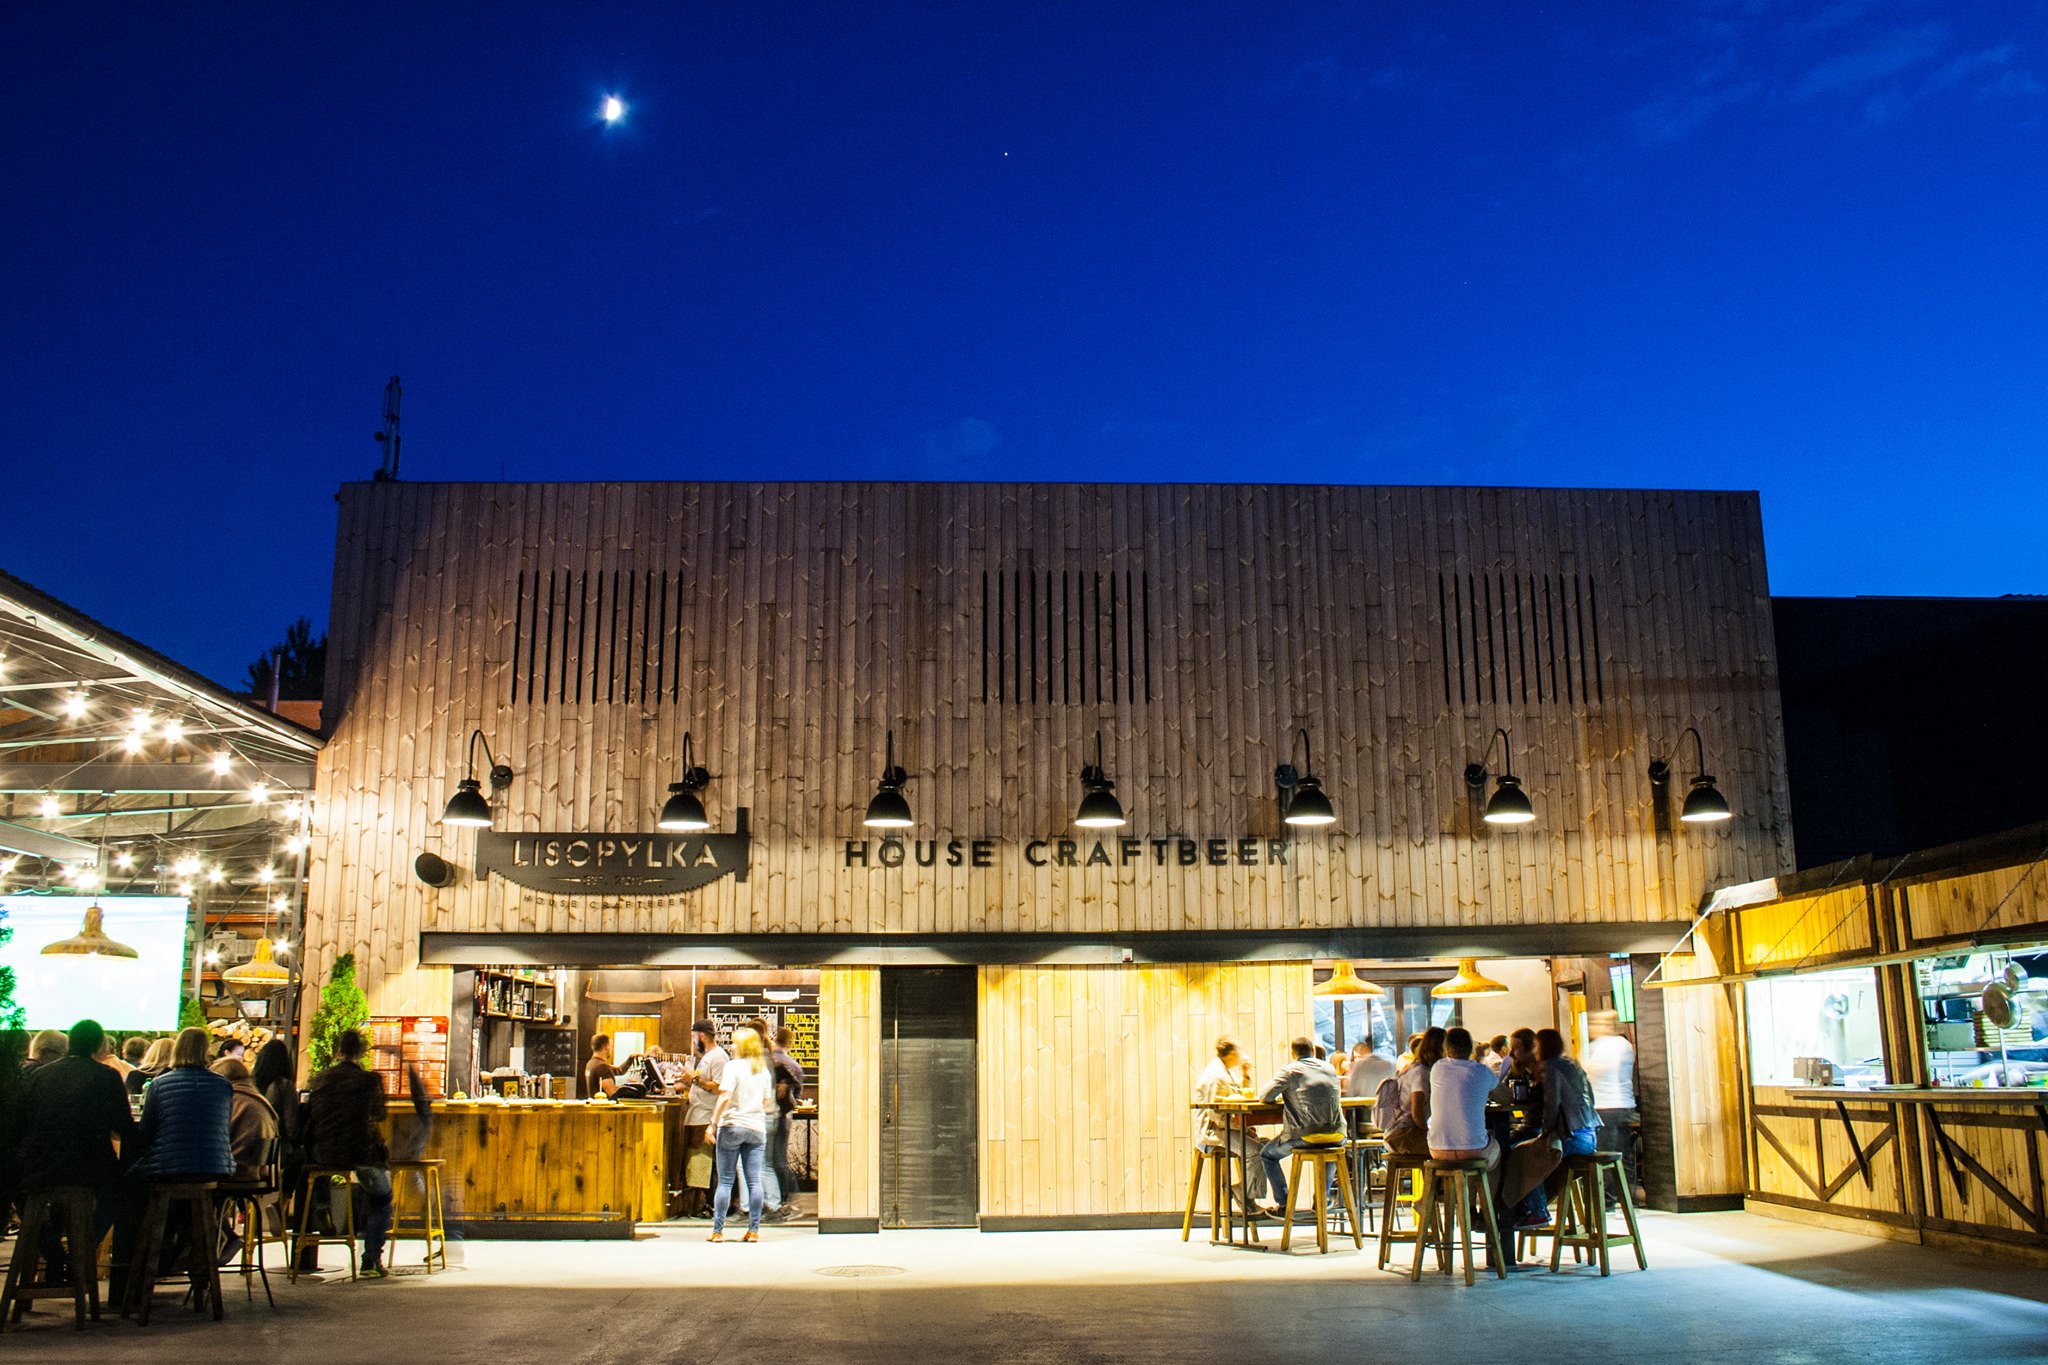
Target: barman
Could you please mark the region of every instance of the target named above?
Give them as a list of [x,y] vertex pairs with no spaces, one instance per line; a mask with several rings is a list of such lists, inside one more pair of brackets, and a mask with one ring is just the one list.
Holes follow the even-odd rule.
[[612,1040],[609,1035],[599,1034],[592,1039],[591,1054],[584,1068],[584,1093],[586,1100],[612,1096],[616,1090],[617,1068],[613,1065]]

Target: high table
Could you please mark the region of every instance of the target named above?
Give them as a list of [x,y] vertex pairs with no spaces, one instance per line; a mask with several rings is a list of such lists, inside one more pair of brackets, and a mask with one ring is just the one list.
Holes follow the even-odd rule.
[[[1213,1111],[1224,1124],[1225,1152],[1231,1151],[1233,1134],[1247,1162],[1260,1159],[1251,1130],[1258,1125],[1284,1122],[1284,1105],[1248,1096],[1192,1104],[1191,1109]],[[1210,1239],[1213,1245],[1261,1251],[1272,1250],[1260,1241],[1255,1220],[1236,1217],[1237,1202],[1232,1198],[1228,1176],[1229,1162],[1227,1158],[1211,1163],[1211,1207],[1222,1210],[1223,1237]],[[1342,1108],[1348,1112],[1372,1106],[1373,1097],[1345,1097],[1340,1100]],[[1353,1191],[1362,1215],[1364,1191]],[[1241,1223],[1244,1232],[1241,1240],[1237,1231]]]

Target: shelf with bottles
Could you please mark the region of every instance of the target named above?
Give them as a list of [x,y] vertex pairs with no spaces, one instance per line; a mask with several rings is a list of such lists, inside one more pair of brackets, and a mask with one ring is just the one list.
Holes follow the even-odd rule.
[[478,1019],[550,1024],[557,1020],[559,990],[552,975],[529,969],[482,968],[477,970],[474,1003]]

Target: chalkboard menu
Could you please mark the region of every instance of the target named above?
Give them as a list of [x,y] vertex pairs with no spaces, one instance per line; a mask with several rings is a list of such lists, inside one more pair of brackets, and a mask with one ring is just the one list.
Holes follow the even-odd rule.
[[576,1046],[576,1033],[574,1029],[545,1027],[529,1024],[524,1029],[524,1070],[528,1075],[543,1074],[556,1077],[576,1078],[580,1072]]
[[707,1016],[716,1027],[719,1044],[729,1047],[735,1029],[746,1026],[757,1017],[765,1018],[772,1029],[789,1028],[793,1034],[790,1055],[815,1077],[818,1065],[818,992],[815,986],[792,986],[788,987],[712,988],[705,992]]

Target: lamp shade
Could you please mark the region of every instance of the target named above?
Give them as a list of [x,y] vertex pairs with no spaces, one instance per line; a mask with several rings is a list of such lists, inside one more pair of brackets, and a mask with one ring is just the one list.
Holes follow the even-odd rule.
[[678,782],[669,787],[670,794],[659,815],[656,826],[664,831],[689,832],[706,830],[711,827],[703,804],[687,784]]
[[99,956],[113,958],[138,959],[140,954],[134,948],[111,939],[103,930],[103,909],[96,903],[86,908],[80,933],[74,937],[46,944],[41,950],[42,955],[65,956]]
[[1126,818],[1120,802],[1114,793],[1112,785],[1105,780],[1089,786],[1079,806],[1075,820],[1077,826],[1087,828],[1114,828],[1124,826]]
[[1316,984],[1310,994],[1318,998],[1375,997],[1385,995],[1384,989],[1376,984],[1364,980],[1357,976],[1350,961],[1339,961],[1328,979]]
[[441,818],[441,823],[458,826],[488,828],[493,824],[493,818],[488,802],[482,794],[480,782],[474,778],[465,778],[458,783],[457,790],[447,803]]
[[1731,809],[1723,794],[1719,792],[1714,776],[1703,774],[1693,779],[1681,809],[1680,821],[1688,823],[1715,823],[1729,820],[1732,815]]
[[1512,775],[1502,775],[1497,780],[1496,789],[1484,807],[1482,818],[1487,824],[1502,825],[1518,825],[1532,823],[1535,818],[1532,802],[1521,786],[1519,779]]
[[1283,818],[1286,824],[1296,826],[1325,826],[1335,823],[1336,818],[1332,804],[1322,789],[1317,778],[1304,776],[1300,779]]
[[884,780],[869,803],[863,821],[864,826],[875,828],[908,828],[914,824],[911,810],[899,787],[890,781]]
[[275,961],[272,941],[267,936],[258,940],[252,957],[249,961],[226,969],[222,974],[222,980],[233,988],[248,992],[259,992],[281,989],[289,983],[290,973]]
[[1459,958],[1456,976],[1433,987],[1431,993],[1435,998],[1453,998],[1508,993],[1509,987],[1479,973],[1474,958]]

